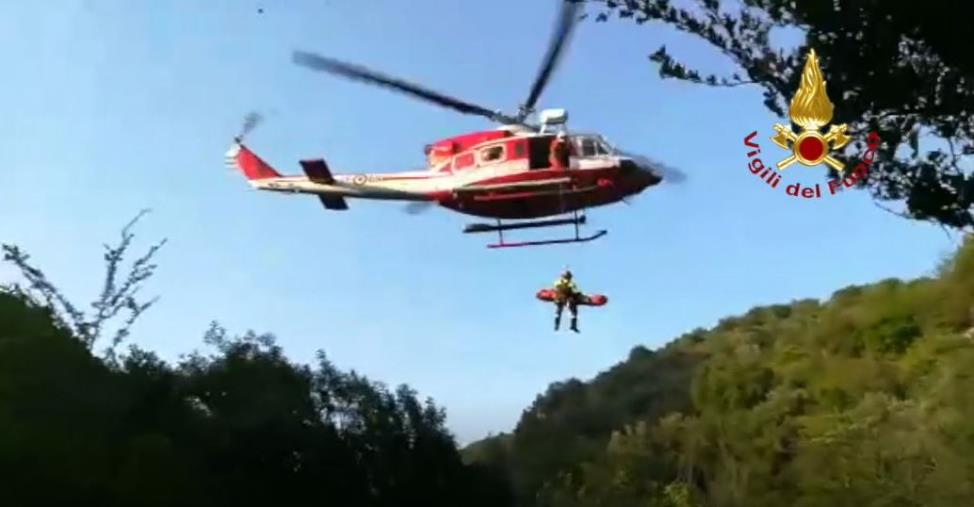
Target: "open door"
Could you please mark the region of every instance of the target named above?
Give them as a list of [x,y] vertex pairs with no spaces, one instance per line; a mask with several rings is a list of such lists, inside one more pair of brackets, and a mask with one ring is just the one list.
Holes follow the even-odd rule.
[[528,144],[529,166],[530,170],[545,169],[550,168],[549,158],[550,150],[550,145],[555,136],[550,135],[529,138]]

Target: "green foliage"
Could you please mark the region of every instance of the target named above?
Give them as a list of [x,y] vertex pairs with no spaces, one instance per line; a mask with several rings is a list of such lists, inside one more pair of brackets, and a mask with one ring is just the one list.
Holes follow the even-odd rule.
[[768,507],[969,505],[974,492],[974,239],[970,236],[934,277],[906,282],[892,279],[836,291],[828,301],[803,300],[757,308],[708,329],[695,329],[656,351],[636,346],[623,361],[587,382],[575,379],[554,383],[525,410],[514,432],[486,438],[460,452],[445,425],[445,412],[404,384],[393,389],[337,367],[321,352],[314,366],[292,364],[270,334],[230,335],[215,322],[203,336],[210,353],[194,352],[172,365],[133,345],[125,354],[93,355],[91,341],[57,302],[56,289],[0,289],[0,477],[5,505],[293,505],[315,503],[374,506],[431,505],[586,507]]
[[[974,237],[967,239],[936,277],[906,282],[892,279],[836,291],[828,301],[804,300],[753,309],[742,316],[726,318],[711,330],[696,330],[653,352],[637,346],[626,360],[587,383],[575,380],[554,384],[525,413],[512,436],[503,437],[503,453],[477,453],[476,461],[507,467],[519,504],[556,507],[701,505],[725,507],[838,506],[963,506],[974,496],[974,333],[971,320],[974,298]],[[491,439],[477,443],[479,449],[490,448]]]
[[509,451],[505,455],[511,482],[522,504],[531,503],[544,482],[559,472],[570,472],[574,465],[596,457],[604,450],[612,431],[630,422],[643,418],[654,419],[669,412],[689,409],[691,404],[689,387],[695,365],[703,358],[698,352],[684,348],[649,353],[633,350],[629,360],[601,374],[589,384],[574,379],[554,384],[523,413],[516,429],[510,437]]
[[[933,221],[951,227],[969,229],[974,223],[974,179],[969,164],[974,153],[974,89],[969,85],[974,77],[974,61],[964,49],[969,27],[952,2],[928,2],[920,6],[910,2],[867,0],[792,1],[788,0],[744,0],[729,7],[716,0],[696,0],[694,8],[681,7],[669,0],[587,0],[602,7],[596,21],[607,21],[612,14],[642,24],[653,20],[706,41],[741,70],[730,76],[707,75],[678,60],[664,45],[648,56],[659,68],[660,76],[711,86],[755,85],[763,89],[764,105],[779,117],[786,118],[790,100],[797,89],[806,54],[811,47],[818,53],[831,100],[836,104],[834,123],[847,123],[854,138],[841,157],[851,165],[863,159],[867,132],[877,131],[883,143],[868,176],[857,185],[868,188],[877,199],[903,202],[910,218]],[[785,27],[802,31],[805,39],[798,47],[783,50],[772,44],[777,31]],[[841,177],[832,170],[829,177]]]

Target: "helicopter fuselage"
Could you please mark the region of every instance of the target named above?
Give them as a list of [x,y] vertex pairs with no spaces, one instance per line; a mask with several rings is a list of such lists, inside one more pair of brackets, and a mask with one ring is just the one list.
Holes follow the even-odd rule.
[[594,134],[568,134],[569,162],[568,167],[553,167],[550,161],[550,146],[555,135],[517,133],[504,130],[491,130],[456,136],[435,143],[426,149],[429,166],[426,170],[391,173],[337,174],[317,177],[308,170],[309,164],[318,163],[325,167],[323,160],[301,162],[308,176],[281,176],[241,145],[236,145],[227,155],[244,173],[253,187],[262,190],[292,193],[307,193],[334,198],[355,198],[412,201],[432,201],[448,209],[468,215],[501,219],[530,219],[550,216],[615,203],[663,180],[658,173],[617,152],[601,136]]

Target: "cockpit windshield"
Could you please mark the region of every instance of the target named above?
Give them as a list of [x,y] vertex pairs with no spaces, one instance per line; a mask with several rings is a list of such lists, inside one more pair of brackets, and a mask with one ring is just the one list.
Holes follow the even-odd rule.
[[580,135],[573,138],[577,156],[587,157],[608,156],[614,155],[615,151],[605,139],[597,135]]
[[603,138],[600,136],[596,138],[597,140],[597,148],[600,155],[604,155],[609,156],[616,155],[615,149]]

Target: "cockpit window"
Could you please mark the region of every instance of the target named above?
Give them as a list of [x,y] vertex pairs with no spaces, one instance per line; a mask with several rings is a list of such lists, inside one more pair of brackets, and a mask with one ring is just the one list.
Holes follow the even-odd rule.
[[595,157],[605,155],[609,155],[613,152],[598,137],[588,136],[580,136],[575,138],[575,149],[579,156],[586,157]]
[[600,136],[596,135],[581,135],[572,137],[572,142],[574,151],[578,156],[585,157],[614,156],[615,152],[614,148]]
[[593,157],[598,154],[598,150],[596,140],[590,137],[578,137],[575,143],[578,155],[584,157]]

